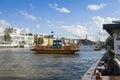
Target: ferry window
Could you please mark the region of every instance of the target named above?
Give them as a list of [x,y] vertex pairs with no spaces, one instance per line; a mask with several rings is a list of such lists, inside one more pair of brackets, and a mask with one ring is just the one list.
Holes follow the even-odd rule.
[[60,41],[59,44],[62,44]]
[[118,33],[116,39],[116,40],[120,40],[120,33]]

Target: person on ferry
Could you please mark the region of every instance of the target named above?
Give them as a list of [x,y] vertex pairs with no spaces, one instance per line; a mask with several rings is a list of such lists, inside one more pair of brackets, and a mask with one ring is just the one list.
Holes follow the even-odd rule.
[[108,58],[105,64],[105,69],[106,70],[102,71],[102,75],[116,76],[120,76],[120,62],[118,58],[116,56],[115,52],[112,50],[110,50],[109,53]]

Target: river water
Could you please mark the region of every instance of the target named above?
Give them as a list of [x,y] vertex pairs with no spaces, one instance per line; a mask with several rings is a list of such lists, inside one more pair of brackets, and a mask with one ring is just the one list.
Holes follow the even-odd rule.
[[28,50],[30,49],[20,48],[14,48],[16,49],[10,48],[12,49],[0,49],[0,80],[80,80],[83,75],[89,68],[92,64],[96,62],[100,55],[104,53],[104,50],[100,51],[95,51],[92,49],[81,48],[80,52],[79,52],[75,54],[35,54],[35,52]]

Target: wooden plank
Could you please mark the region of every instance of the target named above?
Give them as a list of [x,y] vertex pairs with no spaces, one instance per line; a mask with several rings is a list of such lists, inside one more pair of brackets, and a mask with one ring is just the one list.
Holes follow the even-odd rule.
[[102,76],[102,80],[120,80],[120,76]]

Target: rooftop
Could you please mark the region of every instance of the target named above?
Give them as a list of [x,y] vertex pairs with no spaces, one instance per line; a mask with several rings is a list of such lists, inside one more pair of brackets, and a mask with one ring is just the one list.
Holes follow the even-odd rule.
[[114,23],[110,24],[103,24],[103,29],[105,29],[112,37],[113,33],[113,29],[114,30],[120,29],[120,23]]

